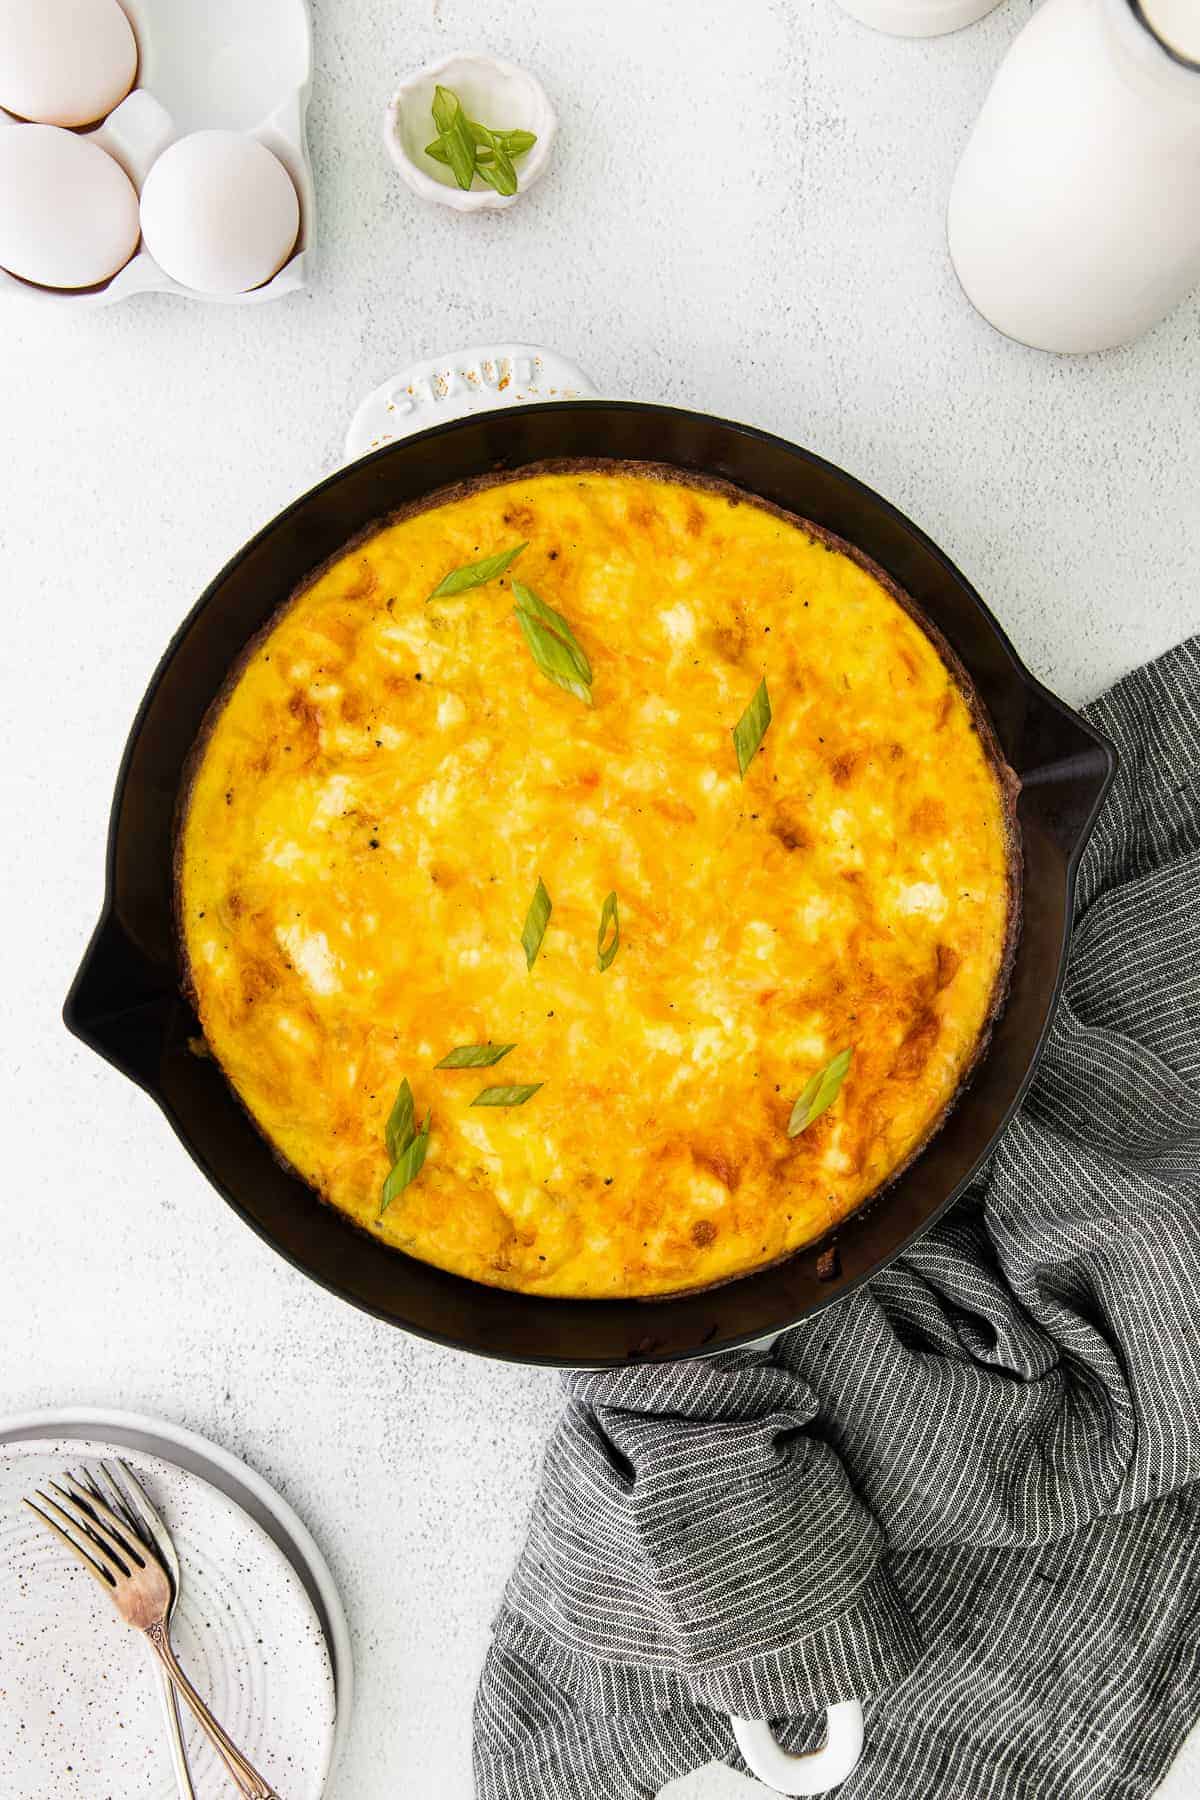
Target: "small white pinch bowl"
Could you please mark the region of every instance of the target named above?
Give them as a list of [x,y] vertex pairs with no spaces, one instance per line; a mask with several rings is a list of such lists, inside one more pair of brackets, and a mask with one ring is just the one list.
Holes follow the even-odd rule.
[[[384,141],[389,154],[407,185],[423,199],[465,212],[506,209],[516,203],[539,179],[548,164],[557,127],[557,115],[540,81],[514,63],[482,53],[457,55],[419,69],[403,80],[389,104],[384,118]],[[519,184],[516,195],[501,196],[477,177],[470,190],[459,189],[449,168],[424,155],[425,147],[438,136],[431,114],[434,92],[439,84],[455,91],[469,117],[493,129],[528,130],[536,135],[537,143],[515,163]]]

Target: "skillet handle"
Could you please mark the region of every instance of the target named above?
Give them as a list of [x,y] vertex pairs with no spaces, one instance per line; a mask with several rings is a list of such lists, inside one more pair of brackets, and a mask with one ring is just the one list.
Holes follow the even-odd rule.
[[154,1090],[166,1042],[169,1017],[177,1004],[178,978],[171,963],[155,961],[135,940],[109,900],[95,930],[64,1005],[63,1018],[67,1029],[135,1082]]
[[858,1700],[835,1703],[828,1708],[826,1744],[818,1751],[793,1756],[778,1744],[767,1722],[730,1718],[734,1735],[745,1762],[759,1781],[776,1792],[790,1796],[822,1795],[844,1782],[858,1765],[863,1749],[863,1714]]
[[476,413],[529,403],[597,397],[595,386],[576,364],[552,351],[531,345],[503,344],[461,350],[412,365],[382,383],[357,408],[344,443],[347,463],[413,433]]

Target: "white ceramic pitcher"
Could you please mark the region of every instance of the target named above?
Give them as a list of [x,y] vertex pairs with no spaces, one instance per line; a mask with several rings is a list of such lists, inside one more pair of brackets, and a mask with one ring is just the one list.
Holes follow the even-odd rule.
[[993,84],[959,166],[948,207],[949,248],[960,282],[973,304],[1000,332],[1036,348],[1066,352],[1098,351],[1132,340],[1162,319],[1200,280],[1200,0],[1046,0],[1014,43]]
[[999,0],[838,0],[841,7],[862,23],[889,34],[912,37],[928,37],[953,32],[977,21],[997,5]]

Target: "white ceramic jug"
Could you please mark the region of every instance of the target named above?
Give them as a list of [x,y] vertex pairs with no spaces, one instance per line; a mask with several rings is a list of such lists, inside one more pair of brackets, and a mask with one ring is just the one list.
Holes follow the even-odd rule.
[[863,23],[884,32],[911,37],[927,37],[952,32],[977,21],[997,5],[999,0],[838,0],[844,10]]
[[951,193],[948,222],[950,254],[967,297],[998,330],[1033,347],[1064,352],[1096,351],[1132,340],[1163,318],[1200,280],[1200,0],[1047,0],[1015,41],[992,86],[961,161]]

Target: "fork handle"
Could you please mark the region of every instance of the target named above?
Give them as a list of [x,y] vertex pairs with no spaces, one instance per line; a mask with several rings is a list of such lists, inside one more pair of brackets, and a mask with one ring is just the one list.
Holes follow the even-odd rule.
[[165,1668],[156,1661],[155,1680],[159,1687],[168,1738],[168,1744],[175,1778],[178,1800],[196,1800],[182,1730],[177,1693]]
[[222,1758],[236,1787],[245,1800],[282,1800],[240,1751],[194,1689],[176,1659],[164,1625],[155,1622],[145,1629],[145,1636],[172,1682],[187,1703],[198,1723]]

